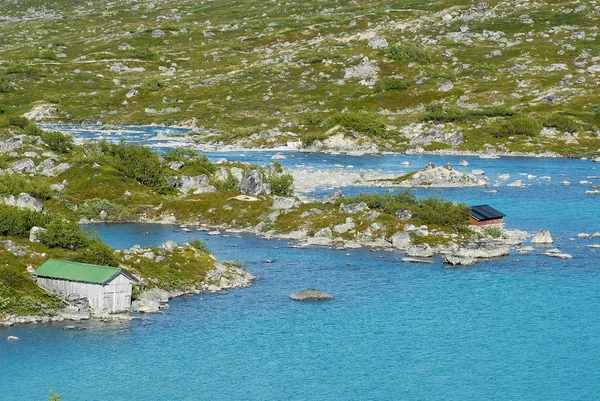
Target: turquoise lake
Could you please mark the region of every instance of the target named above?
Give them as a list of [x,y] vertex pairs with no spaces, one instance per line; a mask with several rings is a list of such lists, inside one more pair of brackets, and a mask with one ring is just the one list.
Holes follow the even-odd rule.
[[[460,170],[483,169],[493,183],[500,174],[511,174],[511,178],[489,188],[415,191],[418,196],[441,196],[470,204],[487,203],[506,213],[508,227],[531,231],[548,228],[556,240],[555,246],[574,257],[563,261],[535,253],[489,260],[467,268],[445,268],[440,259],[433,266],[401,263],[402,253],[318,248],[296,249],[285,241],[261,239],[250,235],[211,237],[201,232],[184,233],[176,226],[130,224],[89,226],[114,247],[157,245],[167,240],[183,242],[192,235],[205,240],[219,259],[240,261],[261,278],[248,288],[217,294],[184,297],[170,301],[171,308],[161,315],[146,315],[130,323],[84,323],[85,331],[63,331],[65,324],[27,325],[0,329],[0,401],[45,400],[50,386],[65,394],[62,400],[393,400],[397,399],[498,400],[594,400],[600,398],[600,249],[587,247],[600,242],[600,238],[576,238],[579,232],[592,234],[600,230],[600,195],[585,195],[585,191],[600,183],[600,164],[585,160],[517,158],[484,159],[464,157],[414,155],[352,156],[286,152],[287,159],[280,161],[288,168],[311,165],[316,169],[331,169],[336,164],[386,172],[399,172],[423,167],[427,162],[457,164],[464,158],[471,165]],[[295,303],[287,296],[308,286],[322,289],[334,295],[335,301],[323,303]],[[210,153],[210,158],[225,158],[267,164],[275,152]],[[341,189],[347,194],[391,189],[346,187]],[[507,187],[506,183],[521,179],[528,188]],[[19,336],[19,342],[2,341],[9,335]],[[322,189],[311,195],[321,196],[332,189]],[[408,167],[399,164],[406,160],[412,164]],[[559,184],[566,179],[571,186]]]

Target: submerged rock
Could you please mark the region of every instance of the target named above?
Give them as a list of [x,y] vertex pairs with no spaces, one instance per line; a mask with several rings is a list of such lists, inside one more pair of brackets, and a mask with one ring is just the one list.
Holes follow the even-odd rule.
[[325,292],[319,290],[313,289],[306,289],[301,291],[294,294],[290,295],[290,299],[297,301],[319,301],[334,300],[333,296]]
[[539,232],[535,234],[531,241],[531,243],[538,244],[550,244],[554,242],[549,231],[547,230],[540,230]]
[[8,336],[7,339],[7,341],[19,341],[20,339],[18,337],[14,336]]

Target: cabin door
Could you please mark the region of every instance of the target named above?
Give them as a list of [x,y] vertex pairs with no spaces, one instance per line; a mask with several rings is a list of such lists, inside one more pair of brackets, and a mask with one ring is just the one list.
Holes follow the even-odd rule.
[[114,306],[115,295],[114,291],[109,293],[105,293],[104,296],[103,305],[103,309],[105,309],[110,312],[113,312]]

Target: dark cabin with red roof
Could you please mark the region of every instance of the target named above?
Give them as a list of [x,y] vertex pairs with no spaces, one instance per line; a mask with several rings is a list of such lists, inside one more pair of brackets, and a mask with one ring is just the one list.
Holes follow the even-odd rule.
[[503,223],[503,219],[506,215],[488,205],[480,205],[476,206],[471,206],[471,225],[480,226],[490,225],[495,224],[499,224]]

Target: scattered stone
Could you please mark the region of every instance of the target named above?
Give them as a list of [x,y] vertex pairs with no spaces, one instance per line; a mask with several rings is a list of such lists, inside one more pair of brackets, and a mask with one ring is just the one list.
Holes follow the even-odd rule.
[[39,234],[47,231],[46,229],[39,227],[35,226],[31,228],[29,238],[30,242],[40,242],[39,235]]
[[443,92],[447,92],[453,89],[454,87],[453,83],[450,81],[445,81],[438,89],[438,91]]
[[295,206],[296,202],[295,198],[288,197],[274,196],[273,197],[273,204],[272,208],[276,210],[285,210],[293,208]]
[[368,205],[364,202],[359,202],[361,203],[357,203],[347,204],[348,205],[342,204],[340,207],[340,211],[343,213],[356,214],[360,212],[366,211],[370,210],[369,209]]
[[26,159],[22,159],[15,162],[9,165],[9,169],[16,173],[21,174],[33,174],[36,172],[36,168],[35,164],[31,159],[27,158]]
[[175,171],[177,171],[184,167],[185,163],[182,161],[171,161],[168,165],[169,168]]
[[407,209],[403,209],[405,210],[400,210],[396,211],[395,215],[398,219],[403,221],[407,221],[413,218],[413,215],[411,211]]

